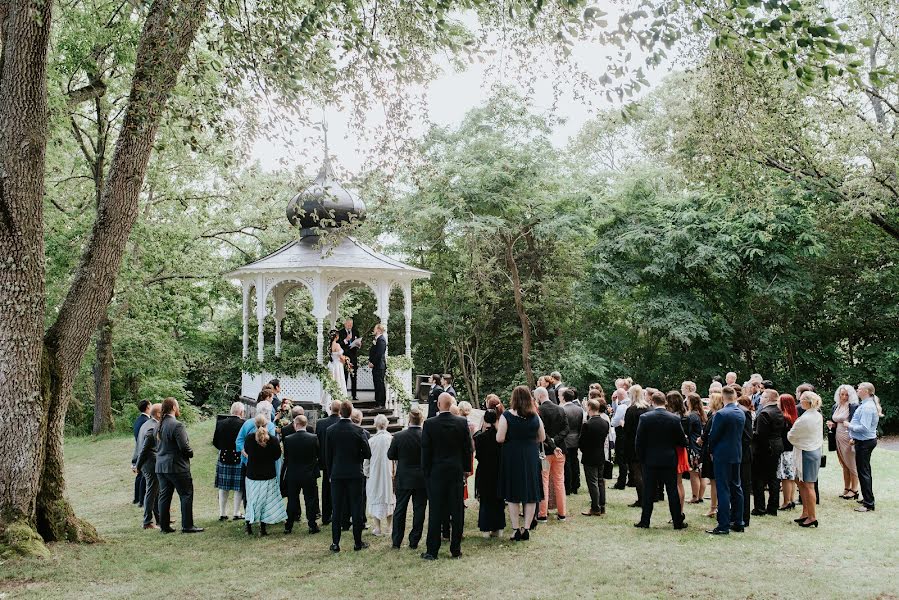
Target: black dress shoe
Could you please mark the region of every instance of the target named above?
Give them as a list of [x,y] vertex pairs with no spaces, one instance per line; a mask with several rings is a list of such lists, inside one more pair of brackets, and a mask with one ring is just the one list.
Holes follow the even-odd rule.
[[401,546],[400,545],[392,544],[391,547],[394,550],[400,550],[401,548]]
[[292,532],[292,526],[289,526],[285,525],[284,530],[284,534],[287,535],[291,534]]
[[732,525],[730,529],[730,531],[735,532],[739,532],[741,533],[745,531],[745,527],[742,525]]
[[426,560],[431,561],[437,560],[437,557],[433,555],[426,552],[420,555],[422,559]]
[[628,505],[628,507],[636,508],[637,507],[642,507],[642,503],[640,501],[636,501],[631,504]]
[[366,542],[362,542],[354,545],[354,551],[360,551],[369,547],[369,544]]
[[321,528],[316,524],[313,524],[309,526],[308,534],[316,534],[320,532]]
[[750,514],[753,516],[764,516],[768,514],[765,510],[757,509],[753,509]]
[[456,559],[458,559],[462,557],[462,552],[458,552],[456,553],[451,553],[451,558]]
[[340,552],[340,548],[339,545],[335,544],[331,544],[330,549],[331,552],[334,553],[338,553]]
[[766,515],[771,516],[777,516],[778,513],[777,510],[768,510],[767,512],[766,510]]
[[613,489],[620,490],[624,490],[626,486],[622,484],[615,484],[613,487]]
[[639,528],[646,528],[646,529],[650,528],[650,525],[645,523],[639,522],[635,523],[634,522],[634,527]]
[[228,517],[223,515],[224,516],[220,516],[219,519],[220,522],[229,520],[228,519]]
[[174,531],[176,530],[170,527],[168,528],[160,528],[160,532],[164,534],[168,534],[176,532]]
[[680,523],[672,525],[675,530],[682,530],[688,528],[688,524],[686,522],[682,522]]
[[199,533],[204,531],[204,528],[202,528],[194,526],[194,527],[183,529],[180,531],[183,533],[188,533],[186,534],[195,533]]
[[729,530],[725,530],[716,528],[708,530],[705,532],[712,535],[729,535]]
[[410,544],[409,547],[409,549],[413,550],[417,550],[418,546],[418,544]]

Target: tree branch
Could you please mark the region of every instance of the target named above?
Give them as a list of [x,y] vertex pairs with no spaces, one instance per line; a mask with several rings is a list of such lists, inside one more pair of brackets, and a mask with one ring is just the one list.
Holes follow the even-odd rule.
[[107,88],[106,83],[99,79],[95,79],[83,87],[68,91],[67,96],[67,104],[70,108],[87,101],[101,97],[106,94]]

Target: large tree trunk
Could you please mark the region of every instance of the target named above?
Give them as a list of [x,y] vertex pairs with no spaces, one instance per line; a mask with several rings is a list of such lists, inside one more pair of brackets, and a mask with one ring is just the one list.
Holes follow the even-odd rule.
[[92,433],[96,435],[111,431],[113,427],[111,400],[112,343],[112,322],[107,315],[101,322],[96,332],[95,355],[95,360],[93,368],[94,390],[94,413]]
[[96,541],[96,530],[76,518],[64,495],[63,438],[65,417],[74,379],[94,331],[105,314],[131,229],[137,216],[138,200],[160,119],[197,30],[205,18],[207,0],[155,0],[150,7],[141,36],[129,100],[110,169],[103,188],[91,237],[55,324],[43,336],[44,276],[42,209],[48,114],[46,86],[47,49],[51,16],[49,0],[0,0],[3,51],[0,68],[0,242],[4,258],[0,263],[0,291],[5,302],[0,303],[0,529],[0,552],[46,553],[46,549],[34,535],[34,525],[45,541]]
[[47,554],[46,549],[34,532],[35,504],[44,455],[42,431],[46,423],[46,399],[40,395],[42,343],[44,323],[44,258],[42,216],[45,158],[48,133],[48,114],[46,80],[47,53],[51,18],[50,0],[0,0],[0,556],[11,554]]
[[522,363],[528,387],[532,389],[535,387],[535,380],[532,369],[530,357],[532,346],[530,321],[523,300],[520,276],[513,252],[514,241],[507,237],[505,245],[505,256],[507,265],[509,269],[513,288],[513,294],[515,309],[519,319],[522,332]]

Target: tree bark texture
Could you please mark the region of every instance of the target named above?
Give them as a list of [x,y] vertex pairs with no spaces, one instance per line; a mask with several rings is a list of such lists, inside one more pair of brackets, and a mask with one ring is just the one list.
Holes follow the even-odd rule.
[[507,238],[505,244],[506,262],[509,269],[513,288],[513,294],[515,309],[519,319],[522,331],[522,363],[526,378],[527,384],[532,390],[535,386],[535,380],[531,364],[530,353],[532,348],[531,333],[531,324],[524,304],[520,277],[517,264],[514,257],[514,240]]
[[48,135],[47,74],[47,53],[50,34],[51,8],[49,0],[0,0],[0,171],[0,556],[16,554],[44,554],[46,549],[35,536],[32,527],[44,451],[42,433],[47,423],[46,400],[40,394],[44,317],[44,258],[42,212],[46,150]]

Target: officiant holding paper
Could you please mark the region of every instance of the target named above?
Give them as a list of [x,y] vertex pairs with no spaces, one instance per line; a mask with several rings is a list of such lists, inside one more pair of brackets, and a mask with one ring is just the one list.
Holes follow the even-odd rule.
[[362,343],[362,339],[359,335],[352,318],[347,318],[344,323],[344,327],[338,332],[338,340],[339,344],[343,350],[350,366],[347,370],[346,374],[347,380],[347,387],[350,391],[352,400],[357,401],[357,382],[358,360],[358,353]]

